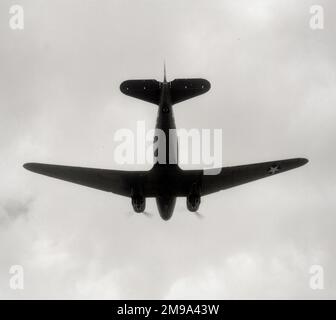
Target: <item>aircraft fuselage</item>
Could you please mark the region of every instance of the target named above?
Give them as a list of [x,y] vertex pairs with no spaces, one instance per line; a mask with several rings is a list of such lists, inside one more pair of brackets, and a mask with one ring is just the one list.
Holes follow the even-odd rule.
[[[169,130],[172,129],[176,129],[170,93],[170,85],[165,78],[162,84],[162,88],[156,123],[156,129],[163,131],[165,138],[165,142],[164,146],[165,150],[165,161],[162,163],[157,162],[154,166],[152,170],[156,170],[158,178],[162,183],[159,191],[160,195],[156,197],[156,201],[159,213],[162,219],[167,220],[171,218],[176,204],[176,198],[169,188],[169,184],[166,183],[170,176],[176,176],[176,174],[179,170],[177,163],[177,148],[173,147],[177,141],[176,130]],[[159,143],[158,148],[159,149],[154,150],[154,157],[157,158],[158,156],[157,152],[161,147]]]

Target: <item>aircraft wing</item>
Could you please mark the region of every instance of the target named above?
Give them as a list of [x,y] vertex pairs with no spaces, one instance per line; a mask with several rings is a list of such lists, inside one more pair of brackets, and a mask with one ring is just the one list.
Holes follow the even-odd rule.
[[[174,175],[165,178],[164,186],[170,186],[171,192],[178,196],[187,196],[190,192],[191,185],[199,184],[201,196],[207,195],[216,192],[280,173],[299,167],[307,163],[307,159],[300,158],[275,161],[253,164],[229,167],[223,167],[219,171],[211,169],[207,170],[193,170],[181,171],[179,175]],[[62,180],[128,197],[132,197],[132,188],[142,187],[143,195],[147,197],[155,197],[163,184],[155,173],[151,171],[125,171],[75,167],[36,163],[27,163],[23,167],[33,172]]]
[[219,174],[211,175],[213,169],[204,170],[201,179],[201,195],[205,195],[233,187],[250,182],[275,175],[301,166],[307,163],[309,160],[302,158],[275,161],[260,163],[237,166],[229,167],[223,167]]
[[65,166],[48,164],[34,163],[25,163],[24,168],[33,172],[55,178],[63,180],[85,186],[121,195],[130,197],[132,192],[131,187],[140,184],[147,172],[145,171],[130,171],[110,170],[89,168]]

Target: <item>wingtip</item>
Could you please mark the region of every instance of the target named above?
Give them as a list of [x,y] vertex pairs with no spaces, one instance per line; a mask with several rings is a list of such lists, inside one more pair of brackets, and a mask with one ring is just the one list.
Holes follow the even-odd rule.
[[24,165],[23,163],[23,168],[27,170],[32,171],[33,167],[34,167],[34,163],[25,163]]
[[307,158],[300,158],[299,161],[300,159],[300,164],[303,165],[307,164],[309,161]]

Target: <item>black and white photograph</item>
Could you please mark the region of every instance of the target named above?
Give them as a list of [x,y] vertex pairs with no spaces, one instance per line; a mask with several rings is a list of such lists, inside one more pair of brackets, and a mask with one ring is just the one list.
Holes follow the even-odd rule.
[[[209,319],[220,311],[215,300],[334,300],[336,296],[336,258],[335,254],[336,200],[336,2],[331,0],[59,0],[0,0],[0,300],[67,300],[162,301],[162,309],[136,308],[123,304],[114,311],[116,315],[152,317],[154,312],[169,316],[197,314]],[[175,307],[164,307],[164,301],[204,301],[196,306],[174,303]]]

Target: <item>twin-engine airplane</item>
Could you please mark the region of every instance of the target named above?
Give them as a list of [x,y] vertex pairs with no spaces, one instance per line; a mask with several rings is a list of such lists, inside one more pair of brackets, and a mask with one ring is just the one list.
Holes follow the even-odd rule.
[[[205,170],[182,170],[177,163],[177,154],[172,154],[168,151],[164,163],[156,162],[150,171],[131,171],[109,170],[35,163],[24,163],[24,168],[36,173],[124,196],[131,198],[134,211],[140,213],[145,211],[146,198],[155,198],[161,219],[167,220],[171,218],[174,210],[177,197],[186,197],[186,204],[189,211],[196,212],[199,208],[201,197],[216,192],[280,173],[299,167],[307,163],[307,159],[299,158],[221,168],[218,174],[213,175]],[[158,105],[156,128],[164,131],[166,138],[165,148],[169,148],[170,143],[169,139],[177,139],[169,133],[169,129],[176,129],[173,113],[173,105],[207,92],[210,88],[210,83],[203,79],[176,79],[170,82],[166,82],[166,72],[164,72],[164,81],[160,82],[155,80],[132,80],[124,81],[120,86],[121,92],[129,96],[136,98]],[[176,161],[171,161],[174,156]]]

